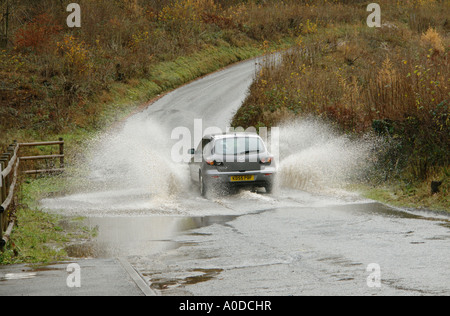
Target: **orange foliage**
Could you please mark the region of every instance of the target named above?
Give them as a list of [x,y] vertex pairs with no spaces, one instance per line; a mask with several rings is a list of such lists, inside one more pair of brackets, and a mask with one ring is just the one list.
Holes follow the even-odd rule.
[[51,16],[46,13],[42,13],[44,14],[39,15],[32,21],[26,24],[16,32],[15,37],[15,45],[18,50],[29,49],[39,52],[43,52],[48,45],[50,41],[52,36],[60,32],[62,28]]

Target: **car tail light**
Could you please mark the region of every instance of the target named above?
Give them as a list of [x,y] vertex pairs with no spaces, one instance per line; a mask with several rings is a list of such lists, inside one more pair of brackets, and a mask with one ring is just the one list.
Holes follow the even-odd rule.
[[265,164],[270,165],[272,163],[273,157],[264,157],[266,158],[261,158],[260,161],[261,164]]
[[205,162],[209,165],[212,166],[223,166],[223,162],[218,162],[214,160],[207,159]]

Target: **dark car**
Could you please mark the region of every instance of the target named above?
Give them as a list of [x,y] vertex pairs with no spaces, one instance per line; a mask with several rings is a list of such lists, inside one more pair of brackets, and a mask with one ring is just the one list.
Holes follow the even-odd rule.
[[268,151],[264,142],[260,136],[256,134],[246,133],[234,133],[230,134],[220,134],[204,136],[202,141],[196,150],[192,149],[188,152],[193,156],[189,164],[191,177],[194,182],[199,184],[201,195],[205,196],[209,189],[219,187],[224,187],[230,189],[244,187],[253,188],[264,187],[267,193],[271,193],[273,188],[276,172],[276,168],[274,158]]

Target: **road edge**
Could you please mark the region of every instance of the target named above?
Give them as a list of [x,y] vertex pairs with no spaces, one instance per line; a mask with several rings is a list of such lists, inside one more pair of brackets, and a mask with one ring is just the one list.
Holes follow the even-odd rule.
[[137,286],[143,293],[146,296],[160,296],[155,291],[151,289],[150,285],[136,269],[124,258],[116,258],[117,260],[132,279],[133,281]]

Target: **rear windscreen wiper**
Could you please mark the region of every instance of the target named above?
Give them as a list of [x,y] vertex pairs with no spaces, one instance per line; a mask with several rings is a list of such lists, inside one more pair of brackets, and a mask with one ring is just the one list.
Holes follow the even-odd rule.
[[259,150],[250,150],[243,152],[239,153],[239,155],[252,153],[253,152],[259,153],[261,151]]

